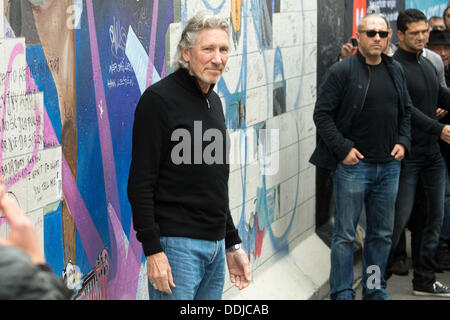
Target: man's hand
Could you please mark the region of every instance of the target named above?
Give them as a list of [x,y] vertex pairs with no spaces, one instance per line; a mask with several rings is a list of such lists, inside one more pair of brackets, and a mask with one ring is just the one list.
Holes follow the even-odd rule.
[[391,152],[391,156],[393,156],[396,160],[400,161],[404,159],[406,152],[406,150],[404,146],[400,144],[396,144],[394,147],[393,151]]
[[340,56],[341,59],[344,59],[352,55],[356,47],[353,46],[350,38],[347,43],[346,43],[341,47]]
[[436,114],[437,120],[440,120],[448,114],[448,111],[440,108],[437,108]]
[[346,157],[342,162],[344,164],[349,165],[353,165],[357,164],[360,160],[364,159],[364,157],[356,148],[352,148],[348,155]]
[[242,248],[231,252],[227,252],[226,255],[227,264],[230,274],[230,279],[233,284],[240,290],[242,290],[247,287],[250,283],[252,278],[252,271],[250,263],[247,254]]
[[0,245],[13,246],[20,248],[26,252],[34,264],[45,264],[45,258],[43,253],[40,248],[36,229],[32,222],[25,214],[19,206],[14,197],[7,193],[4,185],[3,184],[3,179],[0,177],[0,208],[2,211],[4,216],[9,224],[10,232],[7,239],[0,239]]
[[450,144],[450,125],[446,125],[442,131],[441,134],[441,139],[447,143]]
[[167,257],[164,252],[160,252],[147,257],[147,275],[151,284],[152,284],[155,289],[166,293],[170,295],[172,294],[171,287],[174,288],[176,287],[174,283],[170,265]]

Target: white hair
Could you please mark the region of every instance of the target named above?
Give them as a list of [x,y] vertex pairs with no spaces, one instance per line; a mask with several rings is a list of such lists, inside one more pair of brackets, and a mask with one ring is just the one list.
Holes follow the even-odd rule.
[[178,70],[179,68],[183,68],[188,69],[189,67],[188,63],[183,59],[182,52],[182,48],[192,49],[196,45],[198,38],[198,34],[204,29],[223,29],[230,37],[230,26],[228,22],[225,18],[213,15],[208,11],[200,11],[191,18],[188,22],[182,33],[181,38],[178,44],[176,53],[173,62],[174,70]]

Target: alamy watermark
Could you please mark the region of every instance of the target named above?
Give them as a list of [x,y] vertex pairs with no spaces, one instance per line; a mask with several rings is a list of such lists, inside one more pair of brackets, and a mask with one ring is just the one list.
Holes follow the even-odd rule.
[[[213,128],[203,131],[203,126],[201,121],[195,121],[193,136],[189,130],[182,128],[174,130],[171,137],[171,141],[178,143],[172,148],[171,155],[171,160],[175,165],[190,164],[228,164],[232,165],[236,164],[245,166],[257,163],[262,174],[267,176],[277,174],[279,169],[279,129],[263,129],[255,130],[251,128],[231,132],[227,130],[225,135],[218,129]],[[230,133],[238,137],[238,145],[231,145]]]
[[375,265],[372,265],[367,268],[367,275],[369,275],[366,282],[366,287],[369,289],[381,289],[381,270],[379,266]]

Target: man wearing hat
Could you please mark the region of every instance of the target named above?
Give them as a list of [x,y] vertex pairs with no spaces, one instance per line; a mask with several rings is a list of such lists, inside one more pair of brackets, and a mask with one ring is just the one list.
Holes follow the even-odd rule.
[[427,47],[431,50],[437,53],[441,57],[444,64],[445,70],[445,80],[448,87],[450,84],[450,76],[448,70],[449,65],[450,49],[450,30],[446,29],[447,30],[433,30],[430,32],[429,41]]
[[[449,249],[450,239],[450,149],[448,144],[441,143],[441,151],[447,166],[447,174],[446,189],[444,209],[444,218],[439,241],[436,257],[436,261],[441,269],[450,269],[450,253]],[[441,56],[445,69],[445,79],[448,87],[450,84],[449,61],[450,55],[450,30],[447,29],[442,31],[436,30],[431,31],[429,39],[428,48]],[[446,111],[438,108],[437,116],[441,123],[450,124],[450,117]]]

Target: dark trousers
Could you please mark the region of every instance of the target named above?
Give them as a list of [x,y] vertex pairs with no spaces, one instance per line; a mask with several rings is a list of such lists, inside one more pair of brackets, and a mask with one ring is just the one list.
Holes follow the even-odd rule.
[[392,261],[390,261],[389,266],[393,264],[392,263],[396,261],[401,260],[405,261],[407,259],[406,244],[406,237],[405,230],[403,230],[400,237],[399,242],[395,249],[393,249],[393,254]]
[[[416,189],[420,178],[423,183],[424,199],[424,203],[426,210],[416,210],[412,218],[410,225],[410,229],[412,233],[412,253],[414,274],[413,283],[414,289],[429,288],[435,280],[435,256],[438,243],[444,212],[445,174],[444,176],[445,164],[440,152],[421,159],[407,159],[403,161],[401,171],[398,195],[396,205],[396,212],[392,242],[392,248],[396,248],[399,243],[402,234],[410,219],[416,194]],[[391,258],[394,252],[391,249]]]

